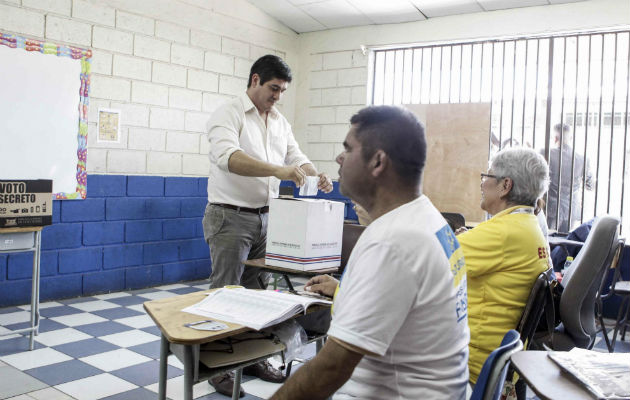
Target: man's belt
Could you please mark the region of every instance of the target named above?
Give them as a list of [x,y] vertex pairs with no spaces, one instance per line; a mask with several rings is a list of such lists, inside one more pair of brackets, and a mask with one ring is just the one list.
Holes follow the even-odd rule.
[[230,204],[218,203],[211,203],[212,205],[230,209],[235,210],[238,212],[246,212],[258,214],[264,214],[269,212],[269,206],[266,206],[258,208],[252,208],[235,206]]

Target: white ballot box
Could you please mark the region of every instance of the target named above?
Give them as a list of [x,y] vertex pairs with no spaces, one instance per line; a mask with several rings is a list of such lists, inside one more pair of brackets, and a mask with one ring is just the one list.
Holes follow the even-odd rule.
[[344,203],[320,199],[287,199],[279,198],[271,200],[269,214],[265,263],[268,265],[303,270],[313,270],[340,266],[344,213]]

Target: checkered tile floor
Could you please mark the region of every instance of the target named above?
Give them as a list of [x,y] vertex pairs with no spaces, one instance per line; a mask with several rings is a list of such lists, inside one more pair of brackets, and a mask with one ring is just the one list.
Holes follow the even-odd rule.
[[[184,294],[209,288],[207,281],[195,281],[146,289],[49,302],[40,304],[40,333],[35,338],[35,349],[28,352],[28,336],[14,335],[0,336],[0,399],[25,400],[39,399],[54,400],[77,399],[140,400],[157,398],[160,342],[160,331],[145,312],[142,305],[145,301]],[[0,309],[0,333],[27,327],[30,316],[30,305]],[[175,356],[169,356],[167,397],[172,400],[183,399],[183,366]],[[280,386],[243,375],[243,387],[247,393],[246,400],[268,398]],[[207,400],[229,398],[216,392],[206,381],[194,386],[194,399]]]
[[[156,398],[158,389],[159,330],[145,313],[141,304],[146,301],[208,289],[207,281],[196,281],[139,290],[43,303],[41,309],[40,333],[35,339],[36,345],[34,351],[28,351],[28,337],[19,335],[0,336],[0,399],[25,400],[41,399],[50,400],[79,399],[139,400]],[[28,305],[0,309],[0,333],[27,327],[30,316]],[[167,395],[170,400],[183,399],[183,375],[182,364],[172,355],[169,359]],[[247,394],[246,400],[268,398],[280,386],[245,376],[243,386]],[[217,392],[206,381],[195,385],[193,395],[195,399],[228,399]],[[625,341],[618,340],[616,348],[617,352],[630,352],[630,338],[628,334]],[[606,351],[605,343],[600,334],[595,345],[595,350]],[[311,356],[314,352],[312,344],[306,352]],[[532,393],[528,391],[528,399],[536,399]]]

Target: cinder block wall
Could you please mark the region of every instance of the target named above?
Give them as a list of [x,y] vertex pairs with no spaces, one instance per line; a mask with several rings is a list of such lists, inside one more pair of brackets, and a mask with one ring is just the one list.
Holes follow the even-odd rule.
[[[53,225],[45,227],[42,233],[41,276],[41,301],[146,287],[186,280],[207,278],[211,271],[208,245],[204,241],[201,221],[207,200],[207,178],[109,175],[88,175],[88,198],[82,201],[53,201]],[[32,267],[32,252],[0,254],[0,307],[30,302]]]
[[[208,176],[208,143],[205,128],[208,118],[218,105],[245,91],[250,67],[254,60],[265,54],[276,54],[286,59],[293,68],[297,80],[299,74],[296,55],[297,34],[244,0],[196,2],[177,0],[132,1],[116,0],[0,0],[0,31],[29,38],[91,49],[93,54],[88,119],[88,144],[87,173],[108,174],[172,176]],[[119,142],[97,142],[98,108],[113,108],[121,111],[121,129]],[[295,89],[283,98],[282,111],[289,120],[293,119]]]

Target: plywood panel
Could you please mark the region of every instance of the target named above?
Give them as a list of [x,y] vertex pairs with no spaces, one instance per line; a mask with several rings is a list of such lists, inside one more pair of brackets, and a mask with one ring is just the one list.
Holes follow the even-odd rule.
[[404,105],[410,110],[425,124],[428,148],[423,187],[423,191],[441,212],[457,212],[463,214],[467,222],[477,222],[485,219],[485,213],[479,206],[481,198],[480,189],[480,173],[487,171],[489,133],[490,129],[490,103],[464,103],[462,104],[425,104]]

